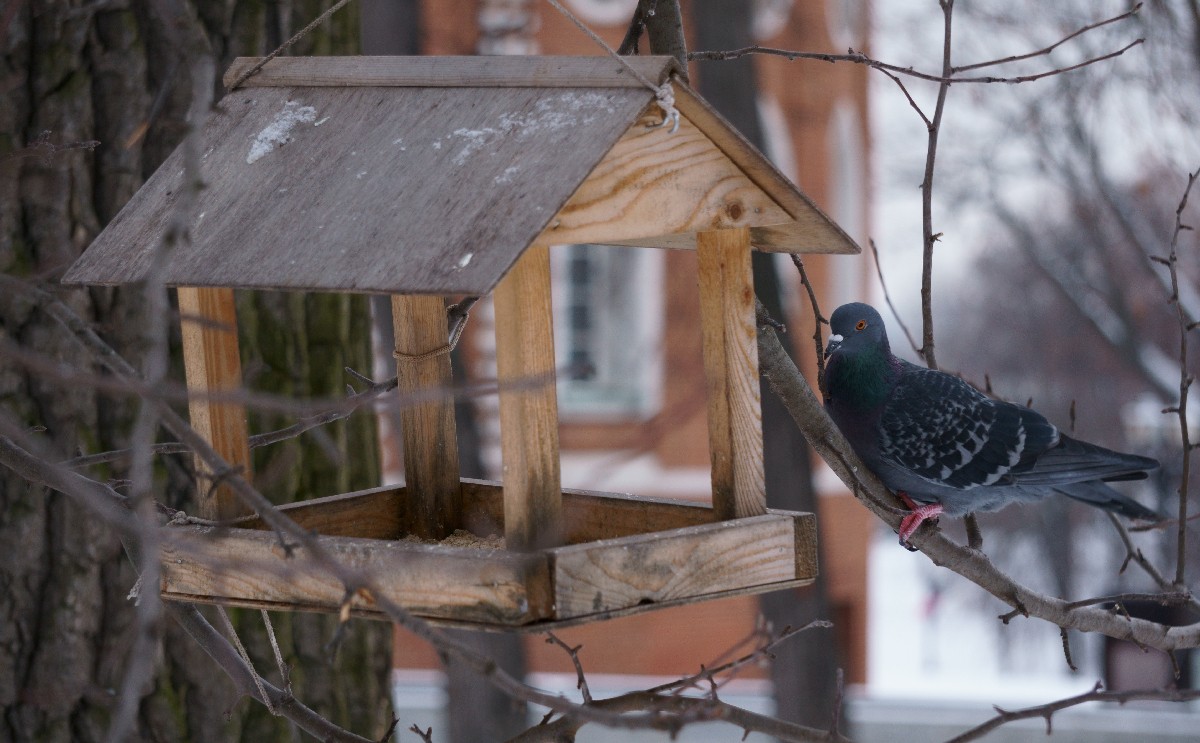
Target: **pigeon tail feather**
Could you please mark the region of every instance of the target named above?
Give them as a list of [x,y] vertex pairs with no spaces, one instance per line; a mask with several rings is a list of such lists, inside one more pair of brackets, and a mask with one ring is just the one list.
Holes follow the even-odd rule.
[[1134,519],[1155,522],[1165,520],[1163,515],[1141,504],[1099,481],[1089,481],[1056,486],[1051,489],[1073,499]]
[[1012,483],[1023,485],[1053,485],[1102,480],[1111,481],[1142,480],[1146,478],[1148,470],[1154,469],[1159,465],[1156,460],[1141,456],[1122,453],[1084,442],[1060,434],[1058,444],[1041,453],[1027,470],[1014,470],[1011,474]]

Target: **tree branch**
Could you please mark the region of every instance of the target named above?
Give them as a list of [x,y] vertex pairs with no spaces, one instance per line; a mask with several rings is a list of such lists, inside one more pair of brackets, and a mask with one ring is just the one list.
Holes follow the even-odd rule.
[[1129,701],[1142,700],[1160,700],[1182,702],[1200,698],[1200,691],[1187,689],[1136,690],[1113,692],[1101,690],[1101,685],[1098,681],[1093,690],[1079,695],[1042,705],[1017,710],[1009,711],[996,707],[997,716],[986,722],[952,739],[947,743],[966,743],[981,738],[993,730],[1009,722],[1039,717],[1045,720],[1047,728],[1047,735],[1051,735],[1051,718],[1055,712],[1088,702],[1114,702],[1122,704]]

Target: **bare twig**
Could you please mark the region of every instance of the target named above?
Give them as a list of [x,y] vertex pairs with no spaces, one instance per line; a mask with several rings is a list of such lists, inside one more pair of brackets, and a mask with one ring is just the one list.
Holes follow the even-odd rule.
[[920,348],[901,316],[896,309],[883,274],[879,257],[878,249],[874,239],[869,239],[868,244],[872,252],[872,259],[885,301],[914,352],[920,355]]
[[1079,671],[1073,661],[1070,647],[1069,634],[1067,630],[1063,628],[1059,628],[1063,651],[1066,662],[1069,668],[1073,672]]
[[1102,685],[1098,681],[1091,691],[1071,697],[1046,704],[1017,710],[1007,711],[996,706],[997,714],[994,718],[951,739],[948,743],[963,743],[979,739],[1004,724],[1018,720],[1042,717],[1046,721],[1047,734],[1051,734],[1051,720],[1054,713],[1081,704],[1094,701],[1123,703],[1137,700],[1156,700],[1182,702],[1200,698],[1200,690],[1169,689],[1116,691],[1102,691]]
[[1131,18],[1141,10],[1143,4],[1139,1],[1127,12],[1096,22],[1084,26],[1044,48],[1029,53],[960,66],[952,68],[955,74],[976,69],[1007,64],[1050,54],[1060,46],[1093,30]]
[[963,77],[946,72],[941,75],[921,72],[909,67],[903,67],[878,61],[861,52],[852,52],[845,54],[832,54],[787,50],[756,45],[728,51],[701,51],[689,52],[688,60],[723,60],[734,59],[752,54],[759,54],[784,57],[790,60],[805,59],[829,62],[847,62],[865,65],[875,69],[940,84],[1018,84],[1031,82],[1073,71],[1120,56],[1131,49],[1144,43],[1145,39],[1139,38],[1114,51],[1070,66],[1056,68],[1033,74],[1012,77],[994,76]]
[[1199,169],[1189,174],[1186,186],[1175,213],[1175,222],[1166,263],[1169,269],[1171,284],[1171,294],[1169,300],[1175,307],[1179,329],[1179,401],[1175,409],[1179,424],[1182,449],[1182,468],[1179,487],[1176,570],[1174,582],[1176,586],[1182,587],[1186,585],[1186,560],[1188,503],[1190,492],[1190,467],[1192,447],[1187,416],[1189,392],[1193,379],[1188,370],[1188,328],[1191,323],[1179,298],[1178,253],[1179,238],[1183,231],[1193,229],[1182,221],[1191,190],[1200,174]]
[[824,343],[821,328],[821,324],[828,324],[828,320],[822,315],[813,285],[807,274],[801,257],[795,253],[790,256],[799,273],[802,283],[806,290],[814,318],[814,332],[813,337],[815,348],[815,356],[818,372],[818,383],[824,392]]
[[[939,83],[934,112],[927,129],[927,145],[924,176],[920,186],[922,195],[922,228],[923,238],[921,295],[922,317],[922,343],[919,354],[930,369],[938,369],[934,349],[934,337],[932,307],[932,274],[934,245],[941,235],[933,233],[932,212],[932,200],[938,139],[946,100],[950,85],[949,79]],[[952,73],[951,55],[952,49],[952,24],[954,0],[939,0],[943,13],[943,37],[942,78],[949,78]]]
[[1079,600],[1065,603],[1064,608],[1070,610],[1082,607],[1108,603],[1117,604],[1124,604],[1131,601],[1151,601],[1164,606],[1181,605],[1189,604],[1193,598],[1189,592],[1157,593],[1125,593]]
[[564,650],[568,655],[576,671],[577,677],[577,683],[576,688],[581,692],[582,698],[585,704],[591,703],[593,699],[577,652],[582,648],[582,645],[572,647],[559,638],[554,633],[548,632],[546,642],[549,644],[555,644]]

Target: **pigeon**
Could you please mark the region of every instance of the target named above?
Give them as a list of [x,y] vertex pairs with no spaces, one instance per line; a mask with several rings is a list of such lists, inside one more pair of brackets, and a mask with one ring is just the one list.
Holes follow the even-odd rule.
[[1106,482],[1144,479],[1159,463],[1152,458],[1121,453],[1071,438],[1030,408],[992,399],[955,376],[909,363],[892,355],[883,321],[877,311],[867,304],[853,303],[840,306],[832,315],[824,376],[825,408],[859,457],[910,509],[899,527],[900,543],[905,546],[924,520],[1000,509],[1010,503],[1036,501],[1056,493],[1138,520],[1159,521],[1161,515],[1109,487]]

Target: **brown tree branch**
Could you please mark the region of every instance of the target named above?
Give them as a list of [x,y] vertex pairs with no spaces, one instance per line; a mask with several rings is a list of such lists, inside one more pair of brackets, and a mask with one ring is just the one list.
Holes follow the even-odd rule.
[[982,738],[988,733],[1009,722],[1039,717],[1045,719],[1048,736],[1052,733],[1051,720],[1055,712],[1088,702],[1111,702],[1122,703],[1138,700],[1159,700],[1181,702],[1200,698],[1200,691],[1179,689],[1113,691],[1102,691],[1101,685],[1098,681],[1092,691],[1046,704],[1017,710],[1009,711],[996,707],[997,714],[994,718],[951,739],[948,743],[964,743]]
[[1175,585],[1179,587],[1186,587],[1186,559],[1188,504],[1190,493],[1190,469],[1192,446],[1187,416],[1189,391],[1194,379],[1188,370],[1188,339],[1191,322],[1180,300],[1178,266],[1178,246],[1180,234],[1193,228],[1183,223],[1183,213],[1187,205],[1192,188],[1200,174],[1200,168],[1188,175],[1187,183],[1175,213],[1175,221],[1168,255],[1165,261],[1169,269],[1171,285],[1170,303],[1174,304],[1179,328],[1179,400],[1174,409],[1179,423],[1182,452],[1182,468],[1178,492],[1179,496]]
[[[941,236],[933,232],[932,213],[932,200],[938,139],[946,100],[951,83],[945,79],[939,86],[933,115],[927,129],[927,145],[924,175],[920,186],[922,195],[922,228],[923,238],[921,295],[922,319],[922,343],[919,354],[930,369],[938,369],[934,348],[934,336],[932,306],[932,277],[934,244]],[[943,13],[943,39],[942,78],[949,78],[952,73],[951,55],[952,49],[952,24],[954,0],[939,0]]]
[[1144,43],[1145,38],[1139,38],[1116,50],[1069,66],[1056,68],[1033,74],[1009,77],[997,76],[983,76],[965,77],[952,74],[936,74],[920,72],[910,67],[903,67],[876,60],[863,53],[851,51],[846,54],[832,54],[780,49],[756,45],[734,50],[720,51],[697,51],[688,53],[688,60],[726,60],[754,54],[785,57],[790,60],[804,59],[830,62],[847,62],[865,65],[874,69],[940,84],[1018,84],[1031,82],[1077,70],[1104,61],[1118,57],[1131,49]]
[[[653,724],[648,726],[674,733],[691,723],[720,720],[739,726],[747,733],[754,732],[768,735],[784,741],[846,741],[836,730],[824,731],[797,725],[747,711],[719,700],[715,692],[722,684],[716,681],[717,676],[731,674],[743,666],[760,660],[779,644],[809,629],[832,627],[830,622],[818,620],[797,628],[788,628],[742,657],[711,668],[702,667],[699,672],[652,688],[631,692],[607,699],[586,701],[584,706],[619,714],[634,712],[650,715]],[[568,711],[564,716],[552,720],[550,715],[538,725],[511,739],[510,743],[556,742],[571,739],[589,721]],[[581,689],[587,689],[576,648],[572,648],[551,634],[547,642],[555,643],[568,652],[575,666]],[[690,689],[698,689],[704,692],[704,696],[686,696],[681,693]]]
[[1047,55],[1051,53],[1060,46],[1093,30],[1131,18],[1141,10],[1143,3],[1138,2],[1129,11],[1082,27],[1046,47],[1029,53],[970,64],[952,68],[955,74],[962,72],[986,67],[1002,65]]

